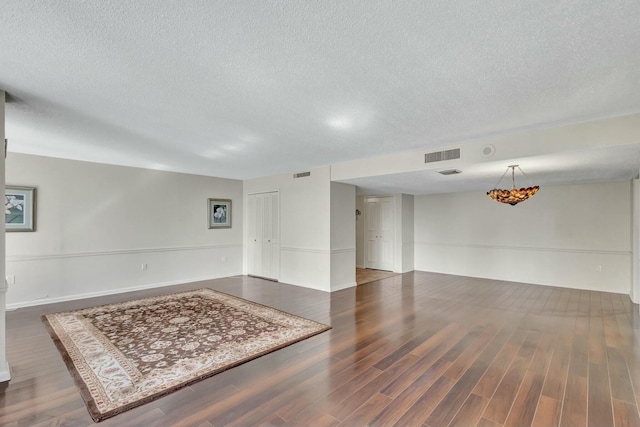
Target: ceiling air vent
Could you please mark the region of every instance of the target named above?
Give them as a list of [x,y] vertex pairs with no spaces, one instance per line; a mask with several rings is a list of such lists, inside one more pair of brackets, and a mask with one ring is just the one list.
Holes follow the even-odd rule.
[[437,172],[443,175],[453,175],[462,173],[462,171],[457,169],[447,169],[449,170],[444,170]]
[[294,179],[297,178],[307,177],[311,175],[312,174],[308,171],[309,172],[304,172],[292,174]]
[[425,163],[430,163],[444,161],[449,160],[460,159],[461,155],[461,148],[457,148],[453,149],[442,151],[427,153],[425,155]]

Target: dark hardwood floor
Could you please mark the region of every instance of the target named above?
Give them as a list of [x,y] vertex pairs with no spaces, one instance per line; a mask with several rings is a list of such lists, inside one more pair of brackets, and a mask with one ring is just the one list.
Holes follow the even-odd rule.
[[356,268],[356,281],[357,285],[361,285],[375,281],[384,279],[395,276],[401,274],[393,272],[382,270],[370,269]]
[[17,310],[7,313],[8,355],[14,379],[0,388],[0,426],[85,426],[93,424],[63,362],[39,319],[42,314],[197,288],[209,287],[334,326],[332,330],[262,357],[100,423],[104,426],[525,426],[640,426],[640,356],[638,308],[624,295],[530,285],[419,272],[400,275],[330,294],[248,277],[236,277]]

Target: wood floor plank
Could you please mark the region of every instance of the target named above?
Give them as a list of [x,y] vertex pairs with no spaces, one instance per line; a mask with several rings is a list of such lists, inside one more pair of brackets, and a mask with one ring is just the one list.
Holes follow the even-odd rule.
[[341,422],[328,414],[324,413],[313,408],[311,408],[300,413],[295,417],[287,422],[292,426],[306,426],[329,427],[337,426]]
[[494,421],[500,424],[504,423],[511,408],[518,391],[530,364],[539,338],[539,333],[535,332],[531,332],[526,337],[519,351],[517,356],[506,373],[483,414],[483,418]]
[[555,337],[548,333],[544,333],[538,342],[536,350],[530,365],[516,396],[514,402],[505,422],[505,426],[512,426],[531,425],[537,408],[545,378],[550,364],[552,351]]
[[512,362],[521,346],[525,336],[521,334],[514,333],[507,343],[496,357],[474,389],[473,393],[489,398],[491,398]]
[[101,422],[101,426],[189,427],[234,426],[395,426],[524,426],[595,425],[640,426],[638,407],[640,384],[640,312],[626,295],[531,285],[413,271],[329,294],[314,290],[242,276],[186,284],[15,310],[7,313],[7,353],[12,370],[12,381],[0,385],[0,425],[9,427],[40,426],[95,426],[60,356],[39,319],[42,314],[75,309],[207,287],[332,325],[331,330],[197,383],[162,398]]
[[476,423],[476,427],[502,427],[502,424],[497,423],[491,420],[489,420],[485,418],[481,418],[477,424]]
[[569,367],[560,426],[583,426],[587,424],[588,384],[587,378],[589,369],[588,360],[588,340],[586,336],[580,334],[574,336],[571,355],[571,359]]
[[[304,381],[300,382],[294,387],[267,403],[275,410],[279,416],[285,420],[291,419],[307,408],[319,401],[324,401],[329,393],[347,383],[355,376],[369,368],[380,359],[381,355],[374,352],[358,360],[349,358],[338,361],[331,365],[328,371],[320,371]],[[326,380],[328,374],[333,380],[330,386],[326,386]],[[320,363],[326,365],[326,361],[322,359]]]
[[373,366],[382,371],[386,369],[411,352],[434,335],[436,331],[433,331],[429,329],[420,334],[418,334],[412,340],[401,346],[378,362]]
[[589,386],[588,403],[588,425],[592,427],[608,425],[613,425],[613,416],[611,396],[611,391],[607,366],[606,364],[601,364],[589,363],[589,373],[588,382]]
[[[492,341],[498,332],[496,328],[487,328],[469,348],[459,357],[455,361],[445,373],[446,376],[458,380],[466,372],[468,368],[489,343]],[[508,330],[500,339],[500,348],[508,336]]]
[[441,378],[446,369],[450,366],[451,362],[442,360],[438,360],[413,382],[412,385],[406,388],[383,410],[374,418],[370,424],[373,427],[381,427],[395,424],[404,415],[408,409],[412,407],[422,394]]
[[[406,370],[415,363],[417,356],[409,354],[383,372],[371,381],[345,399],[328,411],[329,414],[340,420],[345,419],[351,414],[359,409],[361,405],[366,404],[371,398],[375,397],[382,388],[400,374]],[[378,412],[383,410],[386,405],[378,407]],[[393,399],[389,398],[384,401],[387,403]],[[379,402],[384,399],[376,399]]]
[[440,358],[456,343],[462,338],[462,333],[458,332],[453,334],[448,341],[439,344],[430,352],[417,361],[413,366],[395,379],[389,384],[382,389],[382,393],[392,398],[396,398],[420,378],[426,376],[430,378],[434,374],[440,375],[445,371],[440,371],[443,367],[447,370],[451,363]]
[[638,408],[634,404],[613,399],[614,425],[616,427],[640,427],[640,417],[638,413]]
[[489,401],[489,399],[472,393],[462,405],[453,419],[449,424],[449,427],[467,427],[476,425],[480,419],[481,415]]
[[613,398],[619,400],[635,404],[636,400],[625,357],[615,348],[608,348],[607,353],[609,372],[612,394]]
[[397,427],[422,425],[442,399],[454,385],[455,381],[447,377],[442,376],[409,408],[406,411],[394,425]]
[[441,328],[435,334],[418,346],[411,351],[411,354],[422,357],[429,353],[444,341],[450,339],[450,338],[454,332],[460,329],[460,325],[456,322],[452,322]]
[[572,336],[565,334],[560,334],[556,339],[553,354],[543,387],[542,394],[550,398],[560,401],[564,400],[565,389],[571,354],[571,348]]
[[551,398],[544,395],[541,395],[537,406],[535,415],[531,425],[534,427],[556,427],[559,425],[560,421],[562,406],[562,402],[556,399]]
[[531,425],[535,414],[544,380],[544,375],[529,371],[525,375],[520,388],[518,392],[504,424],[505,427],[514,427]]
[[[476,358],[471,360],[474,361],[460,378],[450,377],[457,380],[457,382],[437,406],[426,421],[427,425],[447,425],[456,415],[462,405],[470,395],[475,386],[486,371],[488,367],[510,336],[510,330],[502,330],[481,353],[477,354],[477,349],[473,349]],[[452,369],[450,368],[445,372],[445,376],[450,376],[446,374]],[[485,342],[479,339],[480,342]]]
[[354,411],[347,417],[346,417],[337,425],[342,427],[363,426],[367,425],[372,420],[374,416],[380,412],[393,400],[387,396],[380,394],[375,394],[362,405]]
[[568,378],[561,419],[559,425],[563,427],[578,427],[587,425],[587,388],[588,386],[586,377],[576,376],[571,376]]

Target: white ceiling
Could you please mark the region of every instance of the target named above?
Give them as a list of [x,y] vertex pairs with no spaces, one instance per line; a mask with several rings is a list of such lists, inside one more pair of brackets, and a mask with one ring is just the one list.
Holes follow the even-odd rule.
[[[179,1],[157,0],[44,1],[4,0],[0,9],[0,87],[9,94],[6,117],[10,151],[241,179],[291,172],[349,160],[439,146],[493,135],[506,134],[640,112],[640,2],[636,0],[511,1],[491,0],[384,1],[380,0],[266,1]],[[550,156],[536,177],[558,184],[566,174],[569,182],[627,179],[638,170],[638,152],[622,153],[613,151],[596,156],[585,153],[578,162]],[[418,179],[449,179],[447,187],[431,186],[433,192],[483,189],[495,183],[495,169],[481,180],[482,164],[455,177],[392,176],[354,180],[365,189],[421,194]]]

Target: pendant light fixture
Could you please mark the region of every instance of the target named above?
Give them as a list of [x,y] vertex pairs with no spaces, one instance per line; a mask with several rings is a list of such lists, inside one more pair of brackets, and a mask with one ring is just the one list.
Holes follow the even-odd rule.
[[[522,174],[526,176],[519,165],[510,165],[492,190],[486,193],[491,199],[497,202],[508,204],[513,206],[528,199],[537,193],[539,186],[535,186],[524,188],[516,188],[515,183],[515,169],[518,168]],[[499,189],[498,186],[509,170],[511,168],[512,180],[512,190],[503,189]]]

